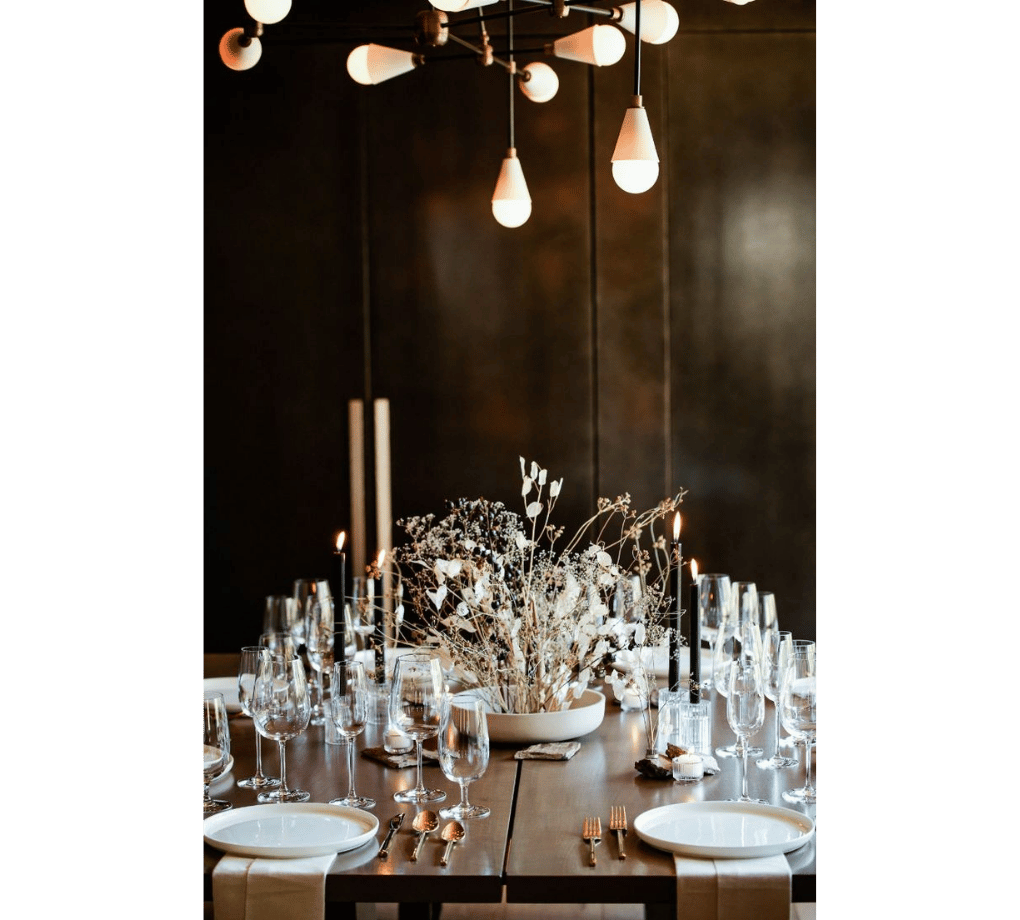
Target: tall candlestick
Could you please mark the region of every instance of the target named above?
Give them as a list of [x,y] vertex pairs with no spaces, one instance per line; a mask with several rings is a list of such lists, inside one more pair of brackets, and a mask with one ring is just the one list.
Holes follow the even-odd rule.
[[690,702],[695,703],[700,702],[700,644],[700,591],[697,576],[697,566],[696,561],[692,559],[691,563],[692,583],[690,587],[689,639],[690,649]]
[[681,517],[677,511],[674,521],[673,544],[673,554],[675,565],[674,573],[673,598],[668,618],[669,640],[668,682],[670,691],[679,691],[679,613],[681,601],[682,580],[681,571],[682,547],[679,538],[681,526]]
[[354,569],[356,573],[363,573],[367,565],[366,534],[366,480],[365,459],[364,402],[359,399],[353,399],[348,402],[349,419],[350,473],[351,522],[353,531],[352,548]]
[[346,555],[343,549],[346,537],[345,532],[341,531],[336,539],[335,550],[333,554],[333,568],[334,620],[333,629],[338,635],[335,639],[341,642],[341,647],[338,651],[334,646],[334,659],[342,661],[345,656],[346,648],[345,584],[345,573]]

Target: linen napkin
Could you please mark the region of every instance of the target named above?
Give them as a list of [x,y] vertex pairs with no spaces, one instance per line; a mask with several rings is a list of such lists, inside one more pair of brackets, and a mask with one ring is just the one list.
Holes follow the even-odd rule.
[[780,855],[743,859],[717,859],[674,856],[677,879],[677,906],[678,920],[789,920],[791,900],[791,870],[786,856]]
[[297,858],[252,858],[225,854],[213,870],[212,880],[215,920],[324,920],[325,886],[326,875],[337,854]]
[[515,759],[568,760],[580,750],[580,743],[575,741],[569,742],[536,744],[515,753]]

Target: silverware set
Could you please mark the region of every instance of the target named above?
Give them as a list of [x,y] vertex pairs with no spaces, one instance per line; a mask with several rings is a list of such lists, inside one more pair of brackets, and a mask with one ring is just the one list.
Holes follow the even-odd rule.
[[[410,857],[410,862],[417,862],[425,839],[440,826],[438,814],[428,810],[417,813],[412,822],[412,828],[417,838]],[[439,864],[443,866],[448,865],[453,848],[466,837],[466,830],[459,821],[450,821],[442,829],[439,836],[446,845]],[[388,831],[377,854],[380,859],[386,859],[394,836],[402,825],[404,818],[404,812],[389,818]]]
[[[625,847],[625,840],[628,830],[628,826],[625,806],[615,806],[611,806],[609,829],[616,834],[619,860],[623,860],[627,858]],[[597,866],[596,851],[596,845],[600,843],[602,835],[601,819],[597,816],[586,816],[583,821],[581,837],[589,846],[589,866]]]

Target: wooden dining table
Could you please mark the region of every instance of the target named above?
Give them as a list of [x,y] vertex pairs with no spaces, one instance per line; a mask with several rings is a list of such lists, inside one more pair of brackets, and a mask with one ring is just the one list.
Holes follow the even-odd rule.
[[[606,713],[599,728],[580,739],[580,750],[566,761],[516,760],[514,754],[525,745],[493,742],[487,772],[469,787],[470,801],[490,807],[490,816],[466,821],[467,835],[454,849],[448,867],[439,865],[444,846],[437,831],[427,840],[417,863],[409,860],[416,839],[411,826],[417,807],[394,802],[393,793],[415,783],[415,767],[396,769],[359,755],[364,748],[382,745],[382,726],[370,725],[356,741],[356,790],[375,799],[379,829],[374,842],[338,855],[325,880],[326,917],[354,916],[354,903],[399,903],[401,917],[434,917],[441,903],[548,903],[644,904],[647,918],[676,918],[676,875],[672,855],[644,843],[633,830],[634,819],[648,809],[672,803],[720,801],[740,795],[739,764],[732,758],[717,758],[721,772],[689,785],[642,776],[634,765],[644,755],[646,739],[642,712],[621,710],[607,689]],[[312,802],[326,802],[347,792],[348,775],[345,745],[326,743],[324,726],[313,726],[286,744],[288,785],[308,791]],[[237,787],[236,781],[254,773],[256,733],[251,720],[238,712],[230,717],[232,772],[214,782],[211,793],[238,808],[256,804],[256,792]],[[748,777],[751,796],[814,816],[814,806],[792,805],[782,799],[782,791],[804,783],[803,765],[777,770],[758,769],[751,759]],[[789,855],[793,902],[815,901],[816,837]],[[582,821],[587,814],[601,817],[603,831],[595,868],[589,865],[589,847],[581,838]],[[619,859],[616,838],[609,830],[610,807],[624,805],[631,829],[625,840],[627,859]],[[459,787],[447,780],[434,760],[425,759],[424,784],[447,791],[446,805],[457,802]],[[713,711],[713,745],[727,745],[735,739],[725,720],[725,707],[709,693]],[[237,655],[205,655],[205,677],[228,677],[236,673]],[[391,815],[406,814],[386,860],[376,856]],[[772,754],[775,706],[767,702],[766,722],[752,741]],[[222,853],[204,844],[204,894],[212,901],[212,872]],[[263,769],[278,776],[277,745],[262,739]]]

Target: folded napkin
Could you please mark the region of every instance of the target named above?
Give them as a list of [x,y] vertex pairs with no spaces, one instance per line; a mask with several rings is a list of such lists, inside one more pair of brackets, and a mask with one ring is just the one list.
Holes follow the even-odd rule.
[[[415,750],[402,753],[391,753],[386,751],[383,746],[364,748],[360,755],[392,768],[401,769],[417,766],[417,755]],[[438,755],[436,751],[423,746],[422,755],[423,765],[438,764]]]
[[677,912],[679,920],[789,920],[791,900],[791,872],[788,860],[781,855],[744,859],[715,859],[674,856],[677,879]]
[[212,872],[214,910],[215,920],[324,920],[325,888],[326,875],[337,854],[299,858],[250,858],[226,854],[222,857]]
[[568,760],[580,749],[580,743],[575,741],[569,742],[536,744],[515,753],[515,759]]

